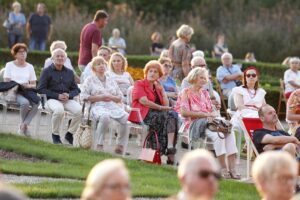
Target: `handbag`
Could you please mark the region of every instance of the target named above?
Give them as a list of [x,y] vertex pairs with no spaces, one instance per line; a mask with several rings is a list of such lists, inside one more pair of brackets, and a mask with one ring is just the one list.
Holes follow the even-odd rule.
[[3,25],[4,28],[9,29],[11,28],[11,25],[8,19],[5,19],[5,20],[2,25]]
[[88,113],[88,118],[86,122],[83,118],[84,118],[85,103],[84,102],[82,109],[82,120],[74,136],[73,146],[78,147],[85,148],[83,149],[88,149],[92,147],[93,139],[91,127],[88,122],[89,122],[90,113],[91,107],[91,105],[90,105]]
[[14,87],[6,91],[2,92],[0,92],[0,100],[3,100],[7,102],[8,103],[16,103],[17,101],[17,93],[19,86],[20,85],[15,85]]
[[[158,140],[157,131],[156,133],[153,129],[151,132],[150,130],[144,141],[144,143],[140,154],[139,159],[144,161],[148,163],[159,164],[160,166],[161,162],[160,147]],[[156,150],[149,148],[146,147],[147,142],[149,138],[152,134],[154,134],[157,145],[157,149]]]
[[[209,119],[207,123],[207,127],[210,131],[217,132],[219,138],[224,139],[230,134],[231,134],[232,124],[227,120],[223,118],[209,118]],[[220,132],[223,133],[224,136],[221,135]]]

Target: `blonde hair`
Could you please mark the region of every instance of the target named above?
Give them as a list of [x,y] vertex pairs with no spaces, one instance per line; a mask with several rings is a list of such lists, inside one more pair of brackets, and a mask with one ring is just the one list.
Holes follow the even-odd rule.
[[159,60],[160,64],[162,64],[162,65],[167,62],[171,64],[172,64],[171,59],[167,57],[161,57],[162,58],[159,58],[158,62]]
[[197,67],[193,69],[192,69],[187,76],[187,80],[190,84],[194,84],[199,75],[204,75],[206,77],[206,81],[208,81],[208,72],[206,68],[203,68]]
[[169,58],[169,51],[166,49],[165,49],[161,51],[160,58],[167,57],[165,58]]
[[95,165],[90,172],[86,180],[85,187],[80,198],[86,200],[91,199],[95,199],[96,194],[102,189],[105,184],[105,183],[109,177],[117,171],[122,171],[129,177],[128,171],[125,166],[124,162],[120,159],[109,159],[102,161]]
[[92,59],[91,64],[91,68],[94,74],[96,70],[95,69],[96,64],[97,62],[104,63],[106,66],[106,70],[107,68],[107,63],[103,57],[101,56],[96,56]]
[[111,71],[115,72],[112,61],[115,56],[118,56],[122,59],[123,63],[122,69],[124,73],[127,69],[128,65],[127,59],[121,54],[122,53],[116,52],[112,54],[109,61],[109,67]]
[[161,40],[161,34],[158,32],[154,32],[151,36],[151,40],[154,41],[158,38],[156,37],[160,37]]
[[21,7],[21,4],[17,1],[16,1],[12,4],[12,8],[14,8],[18,6]]
[[181,25],[180,27],[176,32],[177,37],[181,38],[185,38],[194,34],[194,32],[193,28],[185,24]]
[[50,47],[50,52],[51,52],[57,48],[56,46],[59,45],[63,45],[64,46],[63,50],[66,51],[67,47],[66,43],[64,41],[56,40],[58,41],[53,41]]
[[148,74],[149,69],[154,68],[158,70],[159,76],[160,78],[163,74],[162,67],[160,63],[161,62],[159,62],[156,60],[151,60],[147,63],[146,64],[143,70],[144,74],[144,78],[146,78],[147,72]]
[[296,177],[298,173],[298,164],[294,158],[289,154],[287,152],[281,151],[269,151],[261,154],[256,158],[253,164],[252,169],[252,175],[258,191],[262,194],[264,193],[261,189],[261,183],[265,181],[267,181],[283,169],[286,168],[290,169],[290,170],[295,176]]
[[197,165],[198,165],[199,161],[201,162],[205,161],[209,162],[214,170],[218,171],[219,170],[219,166],[216,160],[210,152],[204,149],[198,149],[189,152],[185,154],[184,155],[179,165],[177,174],[179,179],[181,179],[188,174],[189,171],[191,171],[191,168]]

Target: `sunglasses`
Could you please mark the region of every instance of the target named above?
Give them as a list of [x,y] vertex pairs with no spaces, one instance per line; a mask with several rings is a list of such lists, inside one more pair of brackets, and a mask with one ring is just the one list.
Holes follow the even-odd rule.
[[258,76],[255,74],[247,74],[246,77],[249,78],[252,76],[254,78]]
[[199,171],[198,174],[199,177],[203,179],[207,179],[209,176],[213,176],[216,180],[220,180],[221,178],[221,174],[216,172],[203,170],[204,171]]

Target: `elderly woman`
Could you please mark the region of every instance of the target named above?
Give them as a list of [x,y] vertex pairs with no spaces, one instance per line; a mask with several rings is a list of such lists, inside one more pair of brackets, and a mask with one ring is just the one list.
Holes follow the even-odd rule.
[[[26,62],[27,54],[27,50],[28,52],[27,46],[23,43],[17,43],[11,48],[11,53],[16,60],[6,63],[4,75],[4,82],[14,81],[21,85],[23,89],[27,90],[31,90],[36,88],[36,76],[34,68],[32,65]],[[39,101],[35,102],[32,101],[20,94],[17,94],[17,102],[20,106],[21,110],[20,109],[21,117],[21,122],[18,133],[21,134],[29,135],[28,127],[30,123],[36,114],[38,109]]]
[[294,194],[295,188],[297,182],[298,168],[298,164],[294,158],[286,152],[282,151],[270,151],[262,154],[257,157],[254,162],[252,168],[252,174],[257,190],[261,194],[262,199],[267,200],[290,200]]
[[131,199],[130,191],[131,191],[129,175],[128,170],[127,170],[123,161],[119,159],[108,159],[98,163],[98,164],[93,167],[88,176],[85,185],[84,189],[81,196],[81,200],[127,200]]
[[299,69],[300,59],[297,57],[293,57],[289,59],[289,63],[290,69],[286,70],[284,74],[285,93],[285,97],[288,99],[293,91],[294,91],[299,88],[300,88],[300,72],[298,71]]
[[23,13],[19,12],[21,11],[21,5],[19,2],[15,1],[12,5],[13,11],[9,13],[8,21],[10,26],[7,31],[8,31],[8,43],[10,49],[14,44],[22,42],[26,23],[26,19]]
[[193,28],[189,26],[184,24],[176,32],[178,39],[173,42],[172,43],[169,49],[169,58],[171,59],[173,67],[172,77],[181,81],[183,78],[187,76],[190,70],[190,64],[191,58],[192,56],[190,47],[188,45],[194,32]]
[[[148,125],[150,130],[153,130],[157,132],[160,147],[160,151],[162,155],[164,154],[168,156],[167,164],[173,164],[174,160],[174,154],[176,153],[175,144],[175,140],[177,133],[177,121],[176,114],[169,106],[169,101],[166,93],[164,89],[159,82],[159,78],[163,76],[162,68],[161,64],[157,61],[153,60],[148,62],[145,66],[144,71],[144,75],[145,79],[137,81],[134,86],[132,93],[132,107],[141,109],[140,110],[143,122]],[[132,110],[128,119],[135,123],[140,123],[137,113]],[[150,146],[155,149],[157,144],[155,142],[155,138],[153,134],[150,138]]]
[[93,74],[87,78],[84,82],[82,86],[81,99],[84,101],[89,101],[91,104],[91,109],[90,113],[91,117],[94,121],[98,121],[96,133],[96,143],[97,141],[96,150],[98,151],[102,151],[104,142],[104,133],[108,130],[110,122],[113,119],[119,122],[121,126],[119,135],[117,141],[117,146],[114,153],[122,154],[124,150],[124,146],[126,142],[128,135],[127,121],[128,115],[120,106],[123,94],[115,81],[110,77],[105,74],[107,67],[107,62],[101,57],[97,56],[92,59],[92,68]]
[[233,129],[234,131],[235,127],[239,128],[238,117],[249,117],[258,118],[258,110],[265,104],[266,104],[265,98],[266,92],[263,88],[259,88],[259,75],[258,70],[254,67],[248,67],[245,71],[244,69],[243,85],[238,87],[234,88],[232,94],[233,92],[235,106],[237,107],[237,111],[232,118],[231,122],[233,125]]
[[[236,172],[235,168],[235,164],[237,149],[235,142],[235,134],[229,134],[224,140],[219,137],[217,132],[213,132],[205,128],[209,119],[217,117],[217,112],[213,110],[213,105],[210,99],[209,94],[206,90],[202,88],[208,81],[208,73],[206,69],[197,67],[195,68],[188,74],[187,79],[191,86],[183,90],[180,100],[180,113],[183,118],[184,125],[186,130],[190,129],[189,130],[189,135],[192,135],[193,139],[198,139],[205,135],[212,140],[216,155],[220,163],[222,170],[221,170],[223,178],[230,178],[239,179],[240,175]],[[227,165],[225,161],[227,155]]]
[[160,82],[164,89],[169,99],[171,107],[172,106],[173,106],[177,100],[178,92],[175,80],[170,76],[170,75],[172,71],[172,64],[170,59],[168,58],[164,58],[164,57],[159,59],[160,64],[163,66],[163,75],[160,79]]
[[[67,47],[66,43],[64,41],[60,41],[59,40],[52,42],[52,43],[50,47],[50,53],[51,53],[56,49],[61,49],[65,51],[66,51]],[[71,63],[71,60],[67,57],[64,64],[65,67],[73,71],[75,76],[75,79],[76,83],[80,83],[80,79],[76,73]],[[50,57],[45,60],[44,67],[45,68],[49,67],[49,66],[54,63],[53,62],[52,58]]]
[[108,42],[108,46],[113,49],[114,48],[116,48],[118,51],[119,52],[123,55],[125,55],[126,43],[124,39],[120,37],[120,30],[116,28],[114,29],[113,29],[112,33],[112,37],[110,37]]
[[126,73],[127,65],[127,61],[125,57],[120,53],[117,52],[112,54],[110,59],[109,64],[110,71],[107,72],[107,75],[113,80],[117,83],[123,95],[123,99],[122,97],[123,102],[126,102],[127,91],[129,87],[133,85],[135,83],[134,82],[131,76],[127,71]]

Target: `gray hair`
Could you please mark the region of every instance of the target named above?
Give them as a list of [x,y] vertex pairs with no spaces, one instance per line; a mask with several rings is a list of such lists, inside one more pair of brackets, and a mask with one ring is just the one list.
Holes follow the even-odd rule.
[[300,59],[297,57],[293,57],[289,59],[289,64],[292,64],[294,62],[300,63]]
[[53,59],[56,54],[60,52],[62,52],[64,55],[66,59],[67,57],[67,53],[62,49],[56,49],[52,51],[51,54],[51,58]]
[[193,57],[193,59],[191,61],[191,66],[194,66],[196,61],[201,60],[205,62],[205,59],[203,57],[197,56],[198,57]]
[[192,69],[189,73],[186,78],[187,78],[188,83],[193,84],[194,84],[199,75],[201,75],[201,74],[205,76],[207,81],[208,81],[208,72],[206,68],[203,68],[197,67],[193,69]]
[[21,7],[21,4],[17,1],[16,1],[12,4],[12,8],[14,8],[18,6]]
[[194,32],[193,28],[185,24],[181,25],[180,27],[176,32],[177,37],[182,38],[190,36],[194,34]]
[[221,59],[222,60],[226,57],[230,57],[231,61],[233,58],[233,57],[231,53],[227,52],[226,52],[222,54]]
[[50,52],[51,52],[57,48],[56,45],[63,45],[64,46],[63,50],[66,51],[67,47],[66,43],[64,41],[56,40],[58,41],[53,41],[50,47]]
[[198,50],[192,53],[193,58],[197,57],[201,57],[204,58],[205,56],[204,52],[200,50]]
[[188,152],[184,155],[179,165],[177,174],[179,179],[180,179],[187,175],[191,170],[191,168],[195,167],[195,166],[204,161],[205,161],[209,162],[214,170],[217,171],[219,170],[219,166],[216,160],[212,154],[208,151],[204,149],[199,149]]

